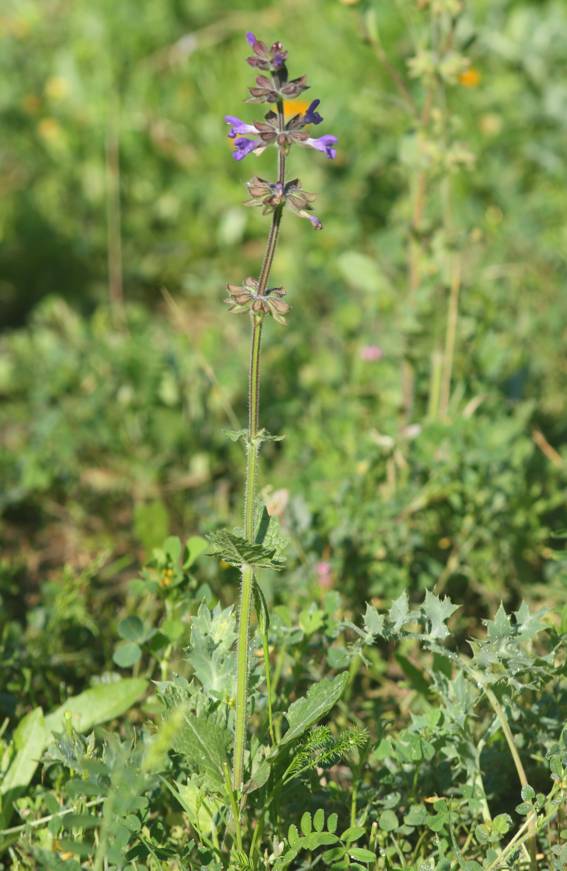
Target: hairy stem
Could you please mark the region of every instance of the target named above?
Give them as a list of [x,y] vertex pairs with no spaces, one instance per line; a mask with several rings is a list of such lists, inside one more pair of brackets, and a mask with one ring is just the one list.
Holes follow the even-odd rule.
[[[235,713],[236,717],[232,785],[235,790],[240,790],[243,780],[247,717],[247,697],[249,662],[249,626],[254,584],[254,568],[250,565],[243,565],[238,632],[236,692]],[[255,538],[254,517],[254,504],[257,482],[260,391],[260,359],[263,313],[253,312],[249,374],[249,392],[247,458],[244,519],[245,535],[248,541],[253,543]],[[266,289],[276,249],[283,208],[282,204],[274,210],[264,258],[258,281],[258,294],[263,295]],[[283,185],[285,181],[285,153],[281,147],[278,152],[278,182]],[[284,123],[283,102],[277,104],[279,129],[283,131]]]

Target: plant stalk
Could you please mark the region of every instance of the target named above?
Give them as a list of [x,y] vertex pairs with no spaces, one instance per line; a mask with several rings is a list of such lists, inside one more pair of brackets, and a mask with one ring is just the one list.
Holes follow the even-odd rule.
[[[235,713],[236,717],[232,784],[234,790],[240,790],[243,783],[244,755],[246,739],[248,674],[249,670],[249,625],[254,583],[254,567],[246,564],[242,566],[242,577],[238,632],[236,694]],[[250,544],[255,540],[254,507],[257,481],[260,390],[260,359],[263,313],[252,312],[252,325],[249,379],[248,427],[244,517],[245,535]],[[258,282],[258,295],[263,295],[266,289],[276,249],[283,208],[283,204],[275,209]],[[282,148],[278,150],[278,182],[283,185],[285,181],[285,154]],[[283,101],[277,104],[279,130],[284,129],[284,116]]]
[[[522,787],[528,786],[528,781],[523,764],[519,755],[512,731],[504,709],[491,689],[485,686],[484,691],[496,715],[501,727],[507,743]],[[537,834],[536,820],[533,818],[533,814],[528,814],[527,825],[529,835],[528,844],[528,850],[530,858],[530,871],[536,871],[537,867],[537,858],[536,860],[537,846],[536,842]]]

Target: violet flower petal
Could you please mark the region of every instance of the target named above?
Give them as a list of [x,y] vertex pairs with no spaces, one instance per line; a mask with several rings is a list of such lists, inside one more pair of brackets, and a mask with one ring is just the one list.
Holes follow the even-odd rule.
[[224,122],[231,126],[227,136],[234,139],[237,135],[241,135],[249,133],[257,133],[256,127],[243,121],[236,116],[224,115]]
[[307,110],[303,116],[303,121],[305,124],[312,123],[316,125],[322,122],[323,118],[316,110],[320,103],[320,99],[315,99],[317,100],[312,101]]
[[337,137],[328,134],[318,138],[307,138],[302,144],[309,146],[326,154],[327,158],[332,159],[336,158],[336,149],[333,147],[338,141]]
[[235,140],[234,145],[233,158],[236,160],[242,160],[249,154],[256,149],[262,146],[261,142],[245,138]]

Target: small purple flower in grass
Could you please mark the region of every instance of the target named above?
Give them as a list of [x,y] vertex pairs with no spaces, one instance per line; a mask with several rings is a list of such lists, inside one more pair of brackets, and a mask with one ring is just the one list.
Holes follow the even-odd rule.
[[312,214],[308,215],[308,219],[316,230],[320,230],[324,227],[323,226],[320,220],[316,215]]
[[336,149],[333,147],[338,141],[337,137],[328,134],[318,138],[307,138],[302,144],[309,146],[326,154],[327,158],[332,159],[336,158]]
[[246,33],[246,38],[250,46],[253,48],[254,46],[258,41],[254,34],[255,33],[249,32]]
[[360,357],[362,361],[369,362],[375,362],[381,359],[384,355],[384,351],[379,346],[375,345],[367,345],[360,349]]
[[250,133],[258,134],[255,126],[247,123],[235,116],[225,115],[224,120],[230,127],[228,135],[229,138],[234,138],[238,135],[244,135]]

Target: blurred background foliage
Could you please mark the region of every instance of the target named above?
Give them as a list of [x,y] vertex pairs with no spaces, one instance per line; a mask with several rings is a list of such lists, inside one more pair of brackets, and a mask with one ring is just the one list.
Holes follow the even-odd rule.
[[[140,4],[131,0],[4,0],[0,13],[0,294],[4,316],[0,352],[3,585],[7,616],[20,614],[64,562],[82,573],[100,551],[124,578],[168,532],[201,533],[239,518],[242,485],[241,449],[222,433],[245,420],[248,323],[223,312],[223,285],[257,271],[268,225],[258,212],[243,209],[244,182],[254,174],[272,177],[273,152],[233,162],[223,114],[259,118],[258,108],[241,104],[251,79],[243,33],[250,28],[267,40],[281,38],[289,49],[291,74],[307,73],[325,119],[322,130],[340,137],[336,162],[295,149],[291,169],[317,195],[322,234],[287,215],[272,279],[286,286],[293,309],[287,330],[270,323],[265,338],[262,423],[287,437],[264,451],[264,481],[295,542],[289,591],[339,588],[357,610],[371,597],[388,600],[406,587],[415,592],[436,585],[476,614],[504,599],[565,597],[565,562],[562,550],[567,456],[566,255],[567,8],[561,1],[479,0],[462,8],[458,0],[308,0],[278,1],[165,0]],[[440,6],[452,22],[443,46],[429,24],[432,6]],[[231,599],[236,579],[228,569],[219,582],[212,559],[208,578]],[[404,394],[404,371],[411,374],[411,402]],[[446,364],[452,323],[455,328],[450,370]],[[88,584],[106,584],[95,571]]]

